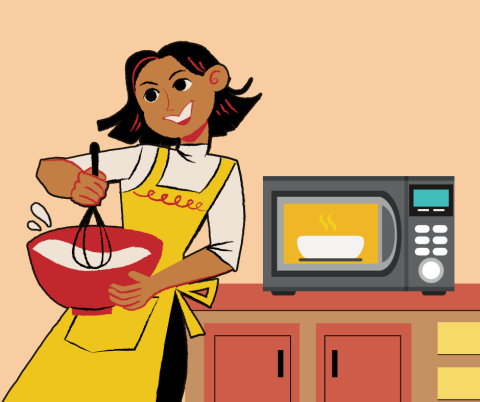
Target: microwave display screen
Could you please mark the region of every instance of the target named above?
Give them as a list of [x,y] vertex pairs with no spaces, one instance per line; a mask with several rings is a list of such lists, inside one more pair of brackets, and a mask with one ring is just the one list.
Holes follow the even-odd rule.
[[449,189],[413,189],[413,206],[417,208],[426,207],[449,207]]
[[443,184],[414,184],[409,186],[409,216],[453,216],[453,206],[454,202],[453,197],[453,185]]
[[379,205],[366,203],[283,203],[283,264],[287,265],[310,264],[379,264]]

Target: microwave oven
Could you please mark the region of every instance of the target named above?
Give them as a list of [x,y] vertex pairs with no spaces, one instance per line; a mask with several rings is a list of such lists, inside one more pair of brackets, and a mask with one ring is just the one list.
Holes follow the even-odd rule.
[[420,291],[425,295],[441,295],[454,290],[454,177],[413,177],[409,176],[349,177],[270,177],[263,177],[263,289],[275,295],[292,295],[299,291]]

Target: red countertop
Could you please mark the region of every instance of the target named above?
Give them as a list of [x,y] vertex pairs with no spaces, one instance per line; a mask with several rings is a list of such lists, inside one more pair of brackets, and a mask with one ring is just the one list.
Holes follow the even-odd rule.
[[424,296],[421,292],[391,291],[365,292],[361,291],[343,292],[338,291],[298,292],[293,296],[274,296],[269,292],[263,292],[263,284],[220,284],[213,306],[209,308],[187,298],[191,309],[198,311],[204,310],[227,311],[272,311],[276,310],[287,311],[405,311],[480,311],[480,284],[455,284],[455,291],[448,292],[443,296]]

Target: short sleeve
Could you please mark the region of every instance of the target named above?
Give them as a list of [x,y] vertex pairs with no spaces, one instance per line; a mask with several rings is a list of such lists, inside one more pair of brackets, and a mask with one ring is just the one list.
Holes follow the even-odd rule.
[[[135,170],[139,162],[142,151],[142,146],[136,146],[134,147],[130,147],[111,150],[100,152],[99,157],[99,170],[103,172],[106,176],[108,181],[117,181],[129,179]],[[86,154],[67,159],[74,163],[83,170],[90,168],[92,163],[90,154]]]
[[208,214],[208,221],[210,232],[210,245],[208,249],[213,252],[221,259],[236,271],[238,268],[244,233],[245,219],[244,199],[243,186],[238,162],[234,167],[224,186],[210,210]]

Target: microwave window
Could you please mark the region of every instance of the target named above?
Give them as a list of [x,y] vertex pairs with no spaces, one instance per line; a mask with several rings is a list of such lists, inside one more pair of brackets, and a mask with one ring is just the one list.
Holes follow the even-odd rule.
[[378,264],[379,244],[378,204],[305,204],[285,203],[284,208],[283,226],[284,256],[284,264]]
[[414,207],[449,207],[449,189],[413,189],[413,203]]

